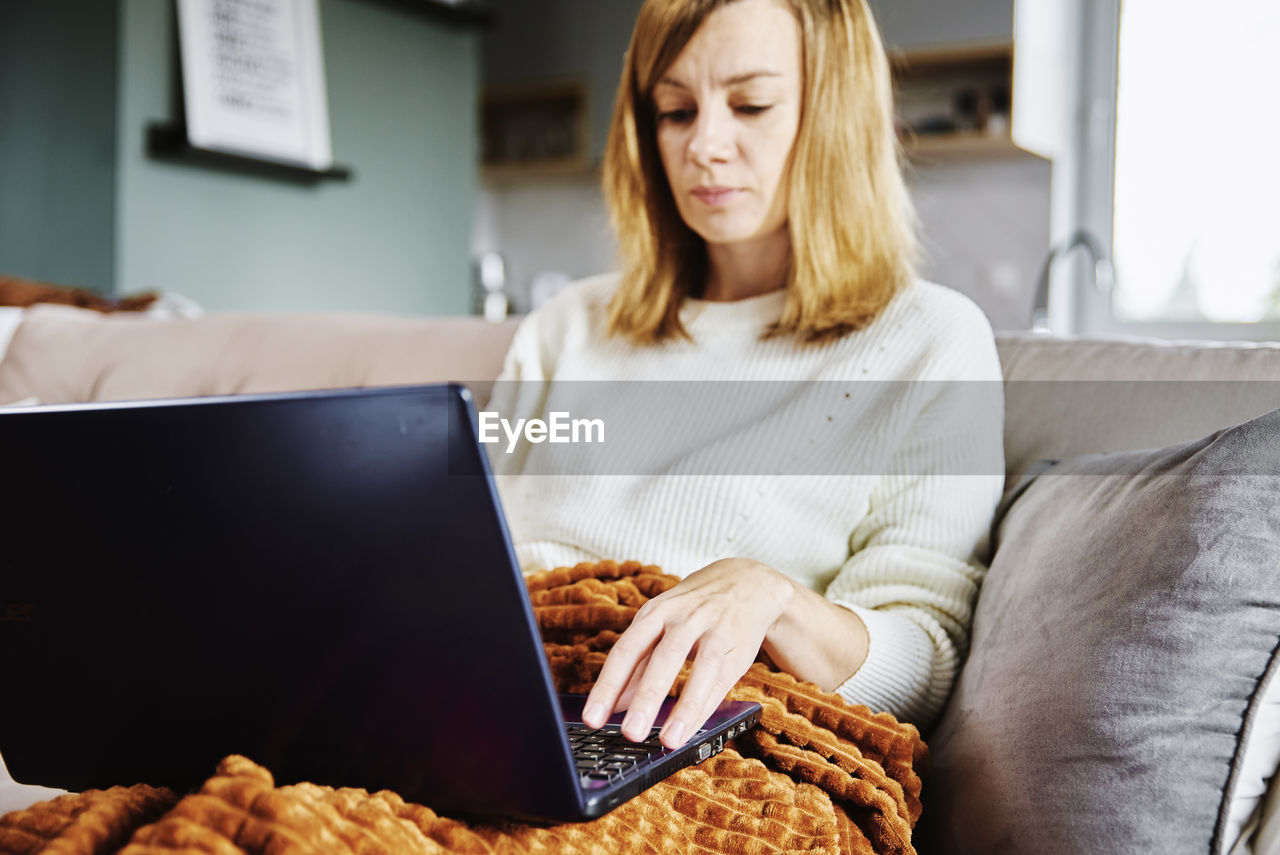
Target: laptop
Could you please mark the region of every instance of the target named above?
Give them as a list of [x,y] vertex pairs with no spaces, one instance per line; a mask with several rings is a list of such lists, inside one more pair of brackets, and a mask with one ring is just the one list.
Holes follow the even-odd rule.
[[279,785],[305,780],[336,786],[388,789],[445,813],[567,822],[597,817],[679,769],[706,759],[759,720],[760,705],[727,701],[681,749],[665,751],[655,739],[633,744],[619,736],[620,714],[598,733],[581,724],[582,696],[557,696],[465,386],[443,385],[0,410],[6,538],[0,552],[0,753],[17,781],[76,790],[140,782],[186,790],[199,786],[226,754],[240,753],[272,770]]

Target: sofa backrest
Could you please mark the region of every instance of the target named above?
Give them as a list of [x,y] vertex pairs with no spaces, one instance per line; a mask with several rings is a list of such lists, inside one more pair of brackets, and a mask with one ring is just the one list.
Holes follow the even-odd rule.
[[212,314],[196,319],[100,314],[55,306],[38,306],[27,312],[0,364],[0,404],[34,398],[43,404],[256,393],[456,381],[469,384],[479,401],[486,400],[516,326],[514,319],[495,325],[474,317],[436,318],[334,313],[294,314],[236,313]]
[[1158,447],[1194,439],[1280,408],[1280,343],[1234,343],[1064,339],[1031,334],[1000,335],[997,342],[1005,378],[1006,408],[1005,450],[1007,471],[1016,477],[1039,459],[1056,459],[1083,453],[1122,451]]
[[[214,314],[198,319],[164,319],[134,315],[105,315],[59,306],[39,306],[27,311],[0,363],[0,405],[29,398],[51,403],[213,395],[451,381],[470,384],[478,401],[486,401],[517,322],[490,324],[475,318],[418,318],[330,313],[304,314]],[[1073,340],[1031,335],[1001,335],[997,341],[1006,381],[1006,465],[1015,476],[1037,460],[1097,451],[1116,451],[1160,446],[1197,437],[1280,407],[1280,344]]]

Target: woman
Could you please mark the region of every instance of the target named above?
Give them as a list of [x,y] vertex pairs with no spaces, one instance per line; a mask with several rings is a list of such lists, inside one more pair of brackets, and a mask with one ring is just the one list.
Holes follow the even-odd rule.
[[[606,195],[624,256],[624,272],[580,282],[528,317],[516,335],[490,405],[508,418],[546,416],[555,397],[577,382],[598,402],[651,380],[717,381],[699,388],[712,397],[730,381],[753,381],[748,419],[685,421],[677,431],[643,431],[626,468],[589,465],[604,458],[526,442],[493,455],[519,556],[526,570],[608,558],[650,561],[683,578],[679,585],[645,605],[612,650],[585,707],[584,722],[599,727],[614,710],[628,709],[622,733],[643,740],[686,659],[692,656],[691,674],[660,736],[669,748],[687,741],[762,650],[778,666],[853,701],[925,724],[940,712],[962,656],[982,567],[971,560],[1001,492],[1000,371],[991,331],[981,312],[961,295],[913,278],[913,218],[897,161],[887,63],[865,0],[647,0],[639,15],[620,86],[604,166]],[[752,468],[739,440],[764,425],[772,439],[756,445],[794,468]]]

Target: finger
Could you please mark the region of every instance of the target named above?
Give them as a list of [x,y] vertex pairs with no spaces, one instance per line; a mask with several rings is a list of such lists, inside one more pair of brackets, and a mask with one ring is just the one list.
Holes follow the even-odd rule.
[[696,634],[684,627],[668,630],[653,650],[648,665],[639,681],[622,724],[622,734],[632,741],[641,741],[648,738],[651,726],[663,702],[669,694],[696,638]]
[[684,744],[709,718],[749,665],[741,648],[719,639],[704,638],[679,699],[661,731],[661,742],[666,748],[673,749]]
[[647,655],[632,673],[627,685],[623,690],[616,703],[614,711],[629,710],[640,681],[651,659],[651,655]]
[[661,634],[661,623],[645,621],[633,623],[619,638],[610,651],[599,675],[584,704],[583,723],[592,728],[602,727],[609,717],[619,708],[619,697],[632,681],[633,675],[647,663],[649,657]]

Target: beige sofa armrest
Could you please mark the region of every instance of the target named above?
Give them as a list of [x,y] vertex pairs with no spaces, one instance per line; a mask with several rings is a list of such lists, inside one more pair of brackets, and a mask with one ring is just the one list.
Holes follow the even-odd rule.
[[476,318],[422,318],[330,313],[296,314],[214,314],[196,319],[174,319],[127,315],[103,315],[59,306],[39,306],[28,311],[0,365],[0,404],[35,397],[43,403],[59,403],[236,394],[456,381],[468,384],[481,402],[486,400],[515,329],[515,320],[493,325]]

